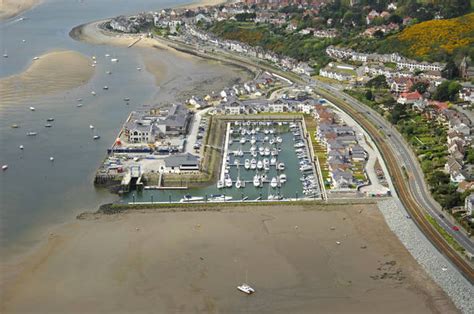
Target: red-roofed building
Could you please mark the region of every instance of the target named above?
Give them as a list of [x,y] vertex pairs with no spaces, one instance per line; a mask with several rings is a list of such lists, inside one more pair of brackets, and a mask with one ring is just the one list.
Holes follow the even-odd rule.
[[423,99],[422,95],[417,91],[413,91],[415,92],[407,92],[401,93],[398,99],[397,100],[398,103],[403,104],[414,104],[415,102]]
[[441,112],[447,109],[448,109],[448,104],[447,102],[443,102],[431,100],[431,101],[428,102],[429,105],[434,107],[436,111]]

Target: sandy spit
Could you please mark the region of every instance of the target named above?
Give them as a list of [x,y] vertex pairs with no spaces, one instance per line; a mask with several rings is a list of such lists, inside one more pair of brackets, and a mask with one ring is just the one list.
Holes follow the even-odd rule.
[[70,89],[86,84],[92,77],[94,73],[91,60],[85,56],[75,51],[55,51],[40,56],[38,60],[33,60],[31,65],[27,70],[21,73],[0,79],[0,96],[1,94],[0,105],[14,103],[35,98],[35,97],[42,96]]
[[40,3],[41,0],[0,0],[0,20],[8,19],[17,15],[27,10]]
[[[388,228],[380,213],[374,205],[335,206],[282,206],[271,207],[235,207],[216,212],[183,212],[159,213],[151,210],[108,216],[93,215],[89,220],[82,220],[62,227],[50,235],[43,246],[22,262],[2,265],[3,270],[7,269],[14,274],[0,295],[0,312],[5,313],[151,313],[316,313],[457,313],[450,299],[427,275]],[[253,296],[244,295],[235,288],[246,281],[257,290]]]

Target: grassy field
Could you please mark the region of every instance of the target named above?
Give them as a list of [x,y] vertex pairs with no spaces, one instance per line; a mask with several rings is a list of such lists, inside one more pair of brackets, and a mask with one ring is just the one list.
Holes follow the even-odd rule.
[[306,125],[307,130],[310,135],[311,141],[313,146],[315,157],[316,155],[319,160],[322,175],[326,189],[330,189],[330,184],[327,183],[330,181],[330,175],[327,162],[327,152],[325,146],[318,142],[315,136],[315,132],[317,128],[317,124],[314,118],[309,116],[305,116],[304,120]]

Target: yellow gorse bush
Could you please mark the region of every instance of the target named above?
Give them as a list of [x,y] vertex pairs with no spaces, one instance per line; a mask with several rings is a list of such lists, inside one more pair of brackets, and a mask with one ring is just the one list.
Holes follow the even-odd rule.
[[474,44],[474,12],[461,17],[444,20],[433,20],[417,24],[407,28],[404,31],[397,35],[397,39],[402,42],[406,42],[410,45],[409,52],[418,57],[422,57],[428,55],[431,50],[436,50],[441,49],[448,53],[452,53],[456,49],[463,46],[469,46]]

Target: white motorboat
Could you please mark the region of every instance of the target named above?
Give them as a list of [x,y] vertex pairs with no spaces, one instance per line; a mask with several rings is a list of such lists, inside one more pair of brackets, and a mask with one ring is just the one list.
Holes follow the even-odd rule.
[[265,147],[264,151],[264,155],[267,156],[268,156],[272,153],[271,152],[269,147]]
[[82,107],[83,105],[84,104],[80,103],[75,106],[77,107]]
[[257,165],[257,169],[263,169],[263,162],[260,160],[258,160]]
[[94,96],[96,96],[96,92],[95,91],[91,91],[91,94]]
[[269,144],[272,145],[276,142],[275,141],[273,138],[269,140]]
[[259,187],[261,183],[260,178],[258,174],[256,174],[253,179],[253,184],[255,187]]
[[36,136],[37,134],[37,132],[29,132],[28,131],[27,136]]
[[11,128],[19,128],[19,125],[17,124],[13,124],[12,123]]
[[260,146],[259,149],[259,153],[262,157],[263,156],[265,152],[265,148],[262,146]]
[[184,195],[184,196],[180,201],[181,203],[186,202],[197,202],[202,201],[205,199],[202,197],[196,197],[189,195]]
[[218,180],[217,184],[217,188],[220,189],[224,188],[224,186],[225,186],[223,181],[222,180]]
[[281,171],[285,169],[285,164],[283,162],[279,162],[277,165],[277,170],[280,170]]
[[52,118],[47,118],[46,122],[47,121],[48,122],[52,122],[56,119]]
[[21,144],[19,147],[20,150],[23,150],[24,148],[23,144],[22,146]]
[[257,157],[257,152],[256,151],[252,151],[251,153],[252,157]]
[[312,170],[312,166],[307,164],[305,165],[300,166],[300,171],[307,171]]
[[250,149],[251,152],[253,152],[257,150],[257,147],[254,145],[252,145]]
[[2,170],[4,171],[8,169],[8,165],[6,164],[4,165],[2,165]]
[[228,188],[232,187],[233,183],[232,184],[232,179],[229,177],[228,176],[225,180],[225,186]]
[[36,56],[36,57],[33,58],[34,61],[35,59],[35,61],[39,59],[40,58]]
[[265,171],[269,171],[270,170],[270,166],[268,164],[264,164],[264,169]]
[[235,186],[238,190],[239,189],[242,187],[242,180],[241,182],[240,178],[237,178]]
[[256,142],[255,136],[252,136],[251,140],[250,141],[250,142],[253,146]]
[[287,177],[286,174],[280,174],[279,179],[280,183],[285,183],[287,181]]
[[52,124],[48,124],[50,123],[46,124],[45,125],[46,128],[51,128],[52,126]]
[[113,73],[110,71],[106,71],[106,74],[111,75]]
[[270,160],[270,165],[275,166],[277,161],[278,160],[274,157],[273,156]]
[[250,160],[249,159],[245,159],[244,166],[244,168],[248,170],[250,167]]
[[141,67],[137,67],[137,70],[140,71],[142,70]]
[[264,142],[265,142],[269,141],[269,137],[267,136],[264,137]]
[[31,106],[29,108],[30,111],[35,111],[35,107]]
[[279,136],[276,138],[276,142],[278,143],[282,143],[283,139]]
[[117,63],[118,61],[119,63],[119,59],[117,58],[113,58],[109,61]]
[[264,158],[263,161],[264,166],[268,166],[270,163],[269,159],[268,158]]
[[241,145],[242,144],[245,144],[246,140],[245,136],[244,138],[243,136],[240,140]]
[[254,170],[255,168],[256,170],[257,165],[257,161],[254,159],[252,159],[250,165],[250,169]]
[[109,89],[107,85],[106,84],[103,88],[104,90],[108,90]]
[[49,159],[52,163],[54,161],[54,157],[51,156]]
[[235,159],[234,161],[234,165],[237,166],[241,165],[240,164],[240,160],[239,159]]
[[240,291],[250,295],[251,294],[255,292],[255,290],[247,284],[243,283],[245,284],[243,284],[239,286],[237,286],[237,289],[240,290]]
[[276,177],[273,177],[270,183],[270,185],[272,188],[276,188],[278,185],[278,181]]
[[222,194],[218,194],[214,195],[211,195],[208,201],[213,202],[222,202],[229,201],[233,199],[231,196],[226,196]]
[[89,126],[90,129],[94,129],[94,126],[92,125]]
[[92,139],[96,140],[100,139],[100,136],[98,135],[96,135],[92,137],[94,138]]

